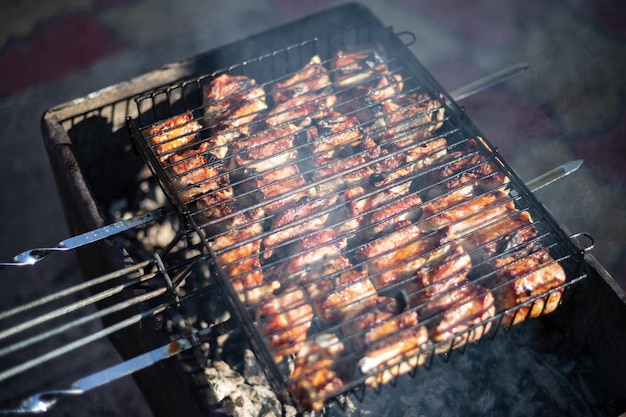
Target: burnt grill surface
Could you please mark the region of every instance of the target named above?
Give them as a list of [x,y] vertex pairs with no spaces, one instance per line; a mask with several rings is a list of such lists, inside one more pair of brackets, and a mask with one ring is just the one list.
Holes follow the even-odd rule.
[[[391,31],[370,21],[257,57],[216,72],[146,94],[137,99],[139,119],[129,121],[133,137],[172,202],[202,237],[204,248],[215,261],[214,271],[227,293],[274,390],[285,401],[295,395],[305,409],[316,408],[334,397],[367,385],[378,386],[431,361],[433,353],[447,353],[484,337],[500,326],[508,326],[542,314],[550,302],[560,302],[562,290],[586,276],[579,266],[583,255],[534,198],[490,144]],[[305,123],[306,115],[290,121],[300,125],[290,146],[268,156],[237,164],[238,154],[231,150],[220,158],[214,141],[218,127],[202,96],[213,81],[223,75],[253,79],[256,87],[264,89],[263,99],[269,109],[280,106],[270,94],[273,88],[299,73],[316,56],[331,77],[330,94],[350,97],[345,115],[373,114],[342,130],[324,134],[324,119]],[[411,245],[426,246],[417,257],[427,259],[424,276],[438,266],[448,266],[469,256],[472,262],[451,273],[448,283],[465,274],[469,278],[431,298],[422,295],[430,289],[406,286],[413,279],[406,277],[375,288],[376,308],[356,313],[370,296],[356,297],[355,302],[328,309],[309,307],[352,286],[379,279],[387,270],[370,271],[375,261]],[[377,122],[390,116],[375,113],[382,103],[353,93],[354,85],[346,86],[337,81],[341,68],[334,67],[337,51],[357,46],[367,49],[380,44],[382,61],[389,74],[400,74],[403,86],[392,99],[412,97],[411,101],[393,112],[401,112],[423,101],[430,103],[412,117],[377,127]],[[480,211],[513,205],[515,210],[456,235],[449,231],[479,213],[428,228],[389,251],[362,258],[367,245],[417,225],[423,226],[442,213],[424,216],[424,203],[452,195],[468,185],[481,191],[449,207],[450,212],[474,201],[499,196]],[[478,285],[496,296],[496,310],[445,337],[421,339],[416,333],[433,329],[450,310],[425,313],[430,303]],[[511,307],[498,307],[497,293],[518,278],[495,279],[512,264],[498,263],[498,258],[508,254],[519,264],[542,249],[550,252],[545,262],[521,275],[528,276],[555,265],[563,269],[568,281],[534,294],[530,288],[524,302]],[[357,229],[346,226],[355,218],[339,213],[346,204],[346,192],[360,187],[367,190],[356,198],[364,200],[400,187],[410,188],[401,197],[416,196],[421,200],[417,205]],[[366,132],[344,157],[346,143],[320,151],[339,156],[323,165],[316,164],[309,134],[313,126],[322,139],[357,132]],[[307,248],[309,255],[330,245],[342,246],[335,254],[298,268],[282,270],[281,266],[305,256],[306,250],[287,251],[315,232],[330,237]],[[297,173],[270,184],[255,180],[273,170],[258,171],[258,165],[293,152],[297,153]],[[220,131],[242,140],[265,131],[272,115],[260,108],[252,121]],[[469,249],[459,249],[461,243],[525,212],[532,219]],[[344,161],[372,151],[362,143],[368,135],[379,139],[378,147],[386,151],[322,177],[315,175],[338,161]],[[409,336],[422,340],[380,362],[363,360],[367,351],[401,343],[394,338]],[[360,327],[359,321],[372,312],[375,325],[397,324],[401,328],[363,345],[360,340],[368,337],[368,329]],[[260,244],[293,227],[308,228],[321,218],[332,217],[304,234],[297,233],[271,250]],[[426,148],[416,160],[376,174],[376,167],[418,149]],[[274,229],[271,225],[288,209],[320,206],[310,214],[298,214],[292,222]],[[284,193],[259,199],[257,194],[282,182],[293,182],[297,177],[305,179]],[[340,260],[349,260],[301,286],[296,278],[316,272],[315,268]],[[149,143],[156,129],[171,121],[173,133],[167,142]],[[303,349],[320,364],[294,361],[285,359]],[[379,143],[386,130],[399,129],[392,140],[409,142],[401,145]],[[225,261],[227,255],[251,246],[259,248],[232,262]],[[212,169],[211,181],[188,181],[202,169]],[[422,215],[408,223],[397,221],[411,209],[422,210]],[[223,216],[212,216],[210,212],[224,204],[236,207]],[[522,243],[510,243],[530,227],[534,236]],[[365,168],[373,173],[337,187]],[[230,245],[218,246],[215,241],[239,233]],[[245,284],[246,277],[261,274],[263,283]],[[231,271],[246,260],[254,264],[240,272]],[[375,216],[377,207],[359,213],[360,217]],[[342,274],[356,274],[355,281],[341,282]],[[440,250],[453,255],[436,264]],[[465,303],[479,300],[485,293],[471,294]],[[314,378],[322,378],[321,386],[307,386]],[[416,166],[409,175],[401,175],[402,168]],[[259,231],[251,235],[243,232],[258,225]],[[409,259],[391,267],[405,266],[416,259]],[[286,137],[278,133],[273,140],[277,144]],[[330,365],[335,375],[321,375]],[[343,316],[339,321],[327,318],[334,313]],[[275,321],[288,323],[270,330]],[[287,337],[288,342],[275,343],[275,338]],[[242,136],[237,132],[242,126],[248,129]],[[190,170],[175,168],[189,163]],[[505,247],[494,253],[490,246]],[[398,198],[383,203],[392,206]],[[291,336],[305,332],[306,338]],[[428,148],[439,141],[445,145]],[[382,234],[372,232],[380,225]],[[210,182],[209,192],[201,187]],[[229,195],[216,200],[220,192]],[[461,163],[460,171],[450,168]],[[448,186],[455,180],[463,185]],[[401,223],[393,233],[388,229]],[[331,289],[311,290],[330,285]],[[181,155],[174,161],[168,156]],[[451,169],[452,174],[438,175]],[[335,230],[349,230],[335,235]]]

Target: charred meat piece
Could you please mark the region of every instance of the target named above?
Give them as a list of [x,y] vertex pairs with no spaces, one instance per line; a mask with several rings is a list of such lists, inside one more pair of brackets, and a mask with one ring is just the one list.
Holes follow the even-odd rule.
[[433,342],[446,342],[436,348],[434,352],[445,352],[463,345],[468,342],[475,342],[490,330],[491,324],[488,320],[495,315],[494,299],[491,293],[486,289],[468,279],[467,275],[472,265],[471,259],[459,244],[453,244],[441,247],[419,268],[414,279],[409,282],[406,288],[410,295],[410,304],[416,306],[421,318],[428,328],[430,337]]
[[376,119],[366,132],[372,134],[379,145],[390,148],[406,148],[427,137],[442,126],[445,111],[440,102],[423,93],[414,93],[383,101]]
[[332,196],[327,198],[312,200],[308,200],[288,208],[276,215],[269,229],[269,233],[263,240],[263,249],[262,258],[269,259],[278,250],[285,249],[300,238],[323,228],[332,214],[331,209],[337,200],[337,196]]
[[367,137],[363,136],[359,128],[355,126],[355,119],[342,117],[337,118],[338,123],[332,123],[333,128],[325,128],[331,124],[325,122],[321,124],[322,128],[309,130],[308,138],[313,154],[314,169],[312,175],[312,181],[324,181],[319,187],[320,193],[325,194],[344,189],[353,185],[367,182],[374,172],[371,161],[379,156],[380,150],[374,141]]
[[166,163],[168,158],[175,152],[198,141],[199,137],[198,135],[202,127],[195,119],[191,112],[187,112],[158,123],[146,129],[143,134],[149,144],[157,146],[155,152],[161,163]]
[[389,72],[388,68],[385,61],[383,48],[378,45],[371,45],[348,48],[337,52],[332,67],[333,73],[337,86],[342,87],[359,85],[374,77],[376,73],[381,74],[385,74]]
[[272,275],[283,283],[283,286],[302,280],[306,280],[306,275],[313,266],[331,258],[335,258],[345,250],[347,246],[347,240],[344,235],[336,231],[329,229],[324,229],[308,235],[299,240],[296,244],[291,247],[290,255],[284,260],[272,271]]
[[296,357],[293,371],[291,375],[288,389],[306,411],[322,411],[325,399],[335,397],[345,385],[346,372],[342,367],[342,357],[344,353],[344,346],[335,334],[323,333],[305,342]]
[[387,66],[384,52],[380,46],[372,46],[355,49],[338,51],[333,62],[333,71],[337,86],[340,90],[338,97],[337,110],[345,114],[353,115],[361,122],[369,122],[374,118],[378,103],[383,100],[389,99],[400,94],[403,88],[403,79],[399,73],[391,73]]
[[402,75],[398,74],[391,74],[387,65],[384,52],[381,47],[373,46],[372,47],[353,50],[346,50],[338,51],[333,62],[333,71],[337,86],[342,88],[347,87],[352,87],[360,93],[367,93],[369,100],[377,101],[387,99],[396,96],[402,91],[403,85]]
[[195,214],[196,221],[204,228],[211,233],[220,233],[229,230],[234,220],[232,216],[243,208],[238,200],[225,198],[226,193],[216,192],[210,192],[207,194],[203,195],[196,200],[197,211]]
[[534,226],[529,212],[525,211],[520,211],[508,216],[504,217],[488,227],[482,228],[468,234],[461,240],[461,244],[467,252],[470,252],[473,258],[480,262],[490,259],[498,254],[513,250],[519,246],[530,242],[537,237],[537,232]]
[[214,240],[210,242],[210,246],[216,255],[218,262],[223,268],[224,272],[243,302],[247,305],[253,305],[271,297],[274,290],[281,285],[277,282],[267,282],[264,277],[259,257],[260,239],[263,229],[263,220],[262,211],[256,211],[243,211],[235,215],[229,223],[229,230],[223,234],[217,236]]
[[282,361],[284,357],[294,354],[300,351],[304,345],[313,317],[312,307],[307,302],[306,293],[295,284],[289,286],[262,305],[260,310],[261,316],[260,330],[262,335],[266,339],[274,358],[277,363]]
[[438,161],[443,166],[426,177],[428,184],[434,184],[428,191],[428,198],[434,198],[453,190],[467,186],[475,188],[479,191],[487,191],[501,186],[509,182],[509,178],[493,161],[489,160],[486,154],[478,151],[478,146],[473,138],[469,141],[468,150],[464,152],[455,152],[444,157]]
[[324,91],[296,96],[275,106],[269,111],[268,116],[265,121],[268,126],[276,126],[286,123],[291,123],[301,127],[309,126],[314,119],[323,119],[336,103],[336,97],[330,90],[322,90]]
[[460,198],[449,199],[442,197],[430,201],[423,206],[421,227],[429,230],[446,229],[449,238],[460,238],[480,228],[485,227],[508,215],[515,213],[517,210],[513,202],[503,190],[496,190],[491,192],[477,196],[471,196],[463,202],[463,195],[456,193],[450,195]]
[[346,190],[347,204],[355,224],[355,229],[360,231],[363,240],[368,241],[374,238],[385,230],[400,221],[418,219],[420,214],[422,201],[417,193],[409,192],[408,186],[409,182],[395,187],[380,190],[376,187],[372,186],[359,190],[358,195],[356,189]]
[[[566,283],[566,275],[564,270],[552,257],[547,249],[537,248],[530,244],[513,255],[501,257],[495,260],[494,265],[496,269],[496,278],[493,285],[497,310],[505,312],[501,325],[507,327],[524,321],[528,318],[534,318],[544,314],[548,314],[556,309],[560,302],[563,289],[558,287]],[[528,302],[536,297],[541,297],[532,302]]]
[[178,153],[172,154],[169,158],[169,164],[165,169],[171,172],[171,179],[178,193],[182,198],[184,202],[188,202],[198,195],[213,192],[219,200],[225,201],[234,197],[228,174],[221,161],[211,154],[207,152],[208,144],[202,143],[198,149],[189,149]]
[[[321,120],[317,123],[317,131],[313,141],[310,138],[310,146],[315,163],[319,166],[323,165],[342,155],[344,150],[353,148],[361,144],[363,137],[358,121],[354,117],[346,116],[333,111],[328,114],[328,117]],[[354,153],[348,151],[348,155]]]
[[272,97],[275,104],[282,103],[292,98],[329,87],[331,84],[327,69],[323,66],[319,56],[315,55],[310,60],[302,69],[290,77],[282,81],[275,83],[272,89]]
[[296,163],[291,163],[266,171],[258,173],[254,170],[250,171],[250,177],[241,183],[242,189],[251,194],[255,202],[264,203],[264,209],[269,215],[296,204],[304,199],[316,197],[316,188],[309,186]]
[[251,130],[251,124],[258,116],[263,111],[268,107],[265,101],[265,90],[261,87],[256,85],[256,81],[245,76],[234,76],[227,74],[222,74],[211,81],[209,85],[205,87],[204,98],[206,124],[213,130],[212,140],[213,148],[212,153],[221,159],[228,153],[228,145],[236,138],[243,134],[248,134]]
[[207,122],[213,125],[219,125],[220,129],[241,127],[246,125],[255,119],[260,111],[267,109],[267,105],[265,101],[265,91],[262,86],[257,86],[255,80],[245,76],[222,74],[211,81],[209,85],[205,87],[204,103]]
[[422,352],[429,344],[427,328],[418,323],[418,316],[415,310],[404,311],[404,307],[396,299],[389,297],[371,297],[353,307],[346,316],[342,329],[345,338],[354,350],[364,352],[362,357],[358,362],[357,367],[362,374],[366,375],[365,384],[372,386],[377,386],[388,382],[401,374],[407,373],[416,367],[424,363],[425,356]]
[[412,145],[400,150],[391,150],[382,148],[379,155],[380,157],[373,166],[374,173],[372,177],[372,182],[379,187],[399,182],[403,182],[409,186],[409,180],[413,180],[417,174],[419,174],[424,167],[429,166],[436,160],[446,154],[447,139],[442,138],[437,139],[429,139]]
[[265,129],[253,134],[247,135],[233,142],[233,155],[236,162],[239,167],[249,170],[253,170],[257,172],[264,172],[283,165],[294,163],[298,156],[298,150],[294,146],[294,141],[300,129],[293,125],[289,124],[273,128]]
[[376,290],[367,276],[367,272],[352,266],[349,260],[341,255],[327,260],[321,264],[312,266],[304,278],[300,282],[305,287],[313,306],[316,316],[329,323],[338,323],[344,316],[347,310],[352,306],[367,298],[376,296]]
[[426,255],[437,247],[441,240],[440,234],[424,235],[420,229],[409,221],[405,220],[398,222],[390,232],[358,248],[356,252],[357,259],[366,260],[371,277],[372,282],[378,291],[399,283],[413,276],[417,270],[426,262]]

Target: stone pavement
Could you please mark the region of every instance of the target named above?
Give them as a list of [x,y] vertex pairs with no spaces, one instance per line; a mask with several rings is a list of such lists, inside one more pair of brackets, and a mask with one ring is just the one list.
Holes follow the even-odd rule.
[[[525,181],[555,166],[573,159],[584,159],[584,167],[569,177],[536,193],[539,198],[567,230],[588,232],[596,241],[593,253],[625,289],[626,283],[626,4],[618,0],[531,0],[526,2],[393,0],[377,1],[362,1],[384,22],[398,31],[414,31],[418,41],[410,48],[446,89],[452,90],[488,73],[518,62],[529,62],[530,70],[521,77],[467,99],[464,104],[468,114]],[[56,191],[39,128],[40,117],[46,109],[165,65],[206,51],[291,20],[345,2],[329,0],[234,0],[224,1],[110,0],[16,1],[0,0],[0,188],[4,191],[0,204],[0,259],[7,259],[27,248],[53,244],[67,237],[63,210]],[[62,254],[31,268],[0,270],[0,307],[16,304],[80,280],[72,254]],[[57,412],[61,415],[129,415],[150,415],[144,404],[128,402],[125,397],[135,398],[131,381],[128,385],[108,391]],[[116,355],[104,345],[99,355]],[[120,398],[128,407],[118,407]]]

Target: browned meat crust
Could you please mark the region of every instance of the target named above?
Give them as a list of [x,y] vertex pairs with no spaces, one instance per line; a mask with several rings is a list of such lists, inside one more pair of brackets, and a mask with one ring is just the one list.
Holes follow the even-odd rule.
[[206,151],[209,145],[205,142],[200,145],[199,149],[189,149],[179,153],[172,154],[168,159],[169,163],[165,169],[172,172],[171,179],[177,191],[185,203],[193,200],[196,196],[212,192],[215,198],[224,202],[234,197],[228,174],[222,162]]
[[289,390],[306,410],[322,411],[325,398],[330,398],[339,393],[345,384],[345,371],[340,368],[341,361],[345,348],[336,335],[324,333],[306,341],[298,353],[294,365],[294,369],[290,377]]
[[331,209],[337,200],[337,196],[332,196],[328,198],[318,199],[304,202],[288,208],[277,214],[269,228],[270,232],[263,240],[263,249],[262,258],[267,259],[273,256],[275,251],[281,249],[286,250],[289,245],[297,241],[297,239],[321,229],[327,222],[332,213]]
[[195,119],[191,112],[187,112],[158,123],[153,126],[146,129],[143,133],[144,136],[151,145],[156,145],[155,152],[163,164],[167,161],[168,157],[176,151],[198,141],[198,134],[202,127]]
[[426,255],[437,247],[442,239],[438,234],[426,235],[414,224],[409,221],[401,221],[395,226],[395,230],[359,247],[356,251],[357,258],[366,260],[373,284],[379,291],[410,278],[427,260]]
[[260,327],[261,333],[266,339],[276,362],[280,362],[285,357],[298,352],[304,345],[313,317],[313,310],[307,303],[305,292],[296,285],[291,285],[261,306],[261,322]]
[[446,342],[435,347],[435,352],[445,352],[459,347],[468,342],[474,342],[488,332],[491,326],[489,319],[495,316],[494,300],[491,293],[481,286],[471,281],[467,277],[472,265],[471,259],[458,243],[441,247],[429,257],[426,263],[417,270],[415,278],[410,281],[406,287],[410,294],[411,304],[417,306],[420,316],[429,329],[430,338],[434,342]]
[[424,363],[425,356],[422,352],[427,346],[429,342],[427,329],[418,323],[418,316],[415,310],[405,311],[396,299],[385,297],[371,297],[364,301],[355,305],[346,316],[345,322],[342,327],[342,332],[355,351],[365,351],[357,365],[358,370],[366,376],[365,383],[371,386],[375,386],[386,383],[398,375],[408,372],[415,367]]
[[321,264],[313,266],[301,281],[310,297],[316,316],[329,323],[337,323],[341,321],[349,308],[362,300],[376,295],[376,290],[368,277],[367,270],[360,270],[354,267],[347,258],[340,256],[325,261]]
[[[560,302],[563,289],[559,287],[566,282],[566,274],[562,267],[554,260],[546,249],[536,248],[530,245],[511,256],[505,256],[495,260],[494,265],[497,271],[494,287],[494,293],[498,311],[508,311],[504,314],[501,325],[505,327],[522,322],[529,318],[533,318],[554,311]],[[535,297],[540,297],[533,302],[528,302]],[[529,249],[531,253],[527,253]]]
[[329,87],[331,83],[328,71],[322,64],[320,57],[316,55],[312,57],[310,61],[299,71],[283,81],[276,82],[272,89],[272,97],[275,103],[284,103],[292,98]]
[[213,134],[210,140],[212,147],[212,153],[219,158],[224,158],[228,151],[228,145],[238,137],[250,133],[254,120],[268,107],[265,101],[265,90],[261,87],[256,85],[256,81],[245,76],[235,76],[227,74],[223,74],[213,79],[205,89],[204,101],[205,107],[205,124],[211,128]]
[[332,108],[336,101],[336,96],[328,92],[321,92],[319,93],[310,93],[294,97],[273,107],[269,112],[265,121],[268,126],[276,126],[287,123],[292,123],[302,127],[309,126],[314,119],[321,119],[325,117]]
[[445,227],[450,237],[461,238],[481,227],[486,226],[510,214],[517,212],[515,205],[506,192],[498,190],[477,196],[475,196],[464,187],[462,193],[452,193],[446,196],[432,200],[423,206],[421,227],[431,230],[439,230]]
[[248,211],[235,215],[229,222],[228,231],[217,236],[210,245],[225,273],[242,300],[247,305],[253,305],[271,297],[274,290],[279,287],[279,282],[266,282],[259,257],[260,249],[260,238],[263,231],[263,220],[262,211],[256,211],[252,212]]
[[445,111],[440,102],[423,93],[413,93],[390,99],[382,102],[374,124],[370,127],[368,132],[375,136],[378,143],[392,148],[405,148],[415,144],[427,137],[442,126]]

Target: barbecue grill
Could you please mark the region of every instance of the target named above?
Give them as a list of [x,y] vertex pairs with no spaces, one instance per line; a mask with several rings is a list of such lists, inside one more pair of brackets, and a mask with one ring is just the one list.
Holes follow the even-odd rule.
[[[402,40],[411,36],[394,34],[365,9],[352,4],[296,23],[302,39],[287,44],[282,38],[282,28],[164,69],[97,95],[94,102],[86,101],[53,109],[44,116],[43,125],[48,147],[71,222],[77,232],[100,226],[101,218],[97,204],[109,204],[126,188],[135,187],[127,181],[143,169],[141,159],[125,152],[124,172],[114,169],[96,184],[90,181],[104,173],[92,174],[82,167],[90,156],[99,159],[106,154],[119,155],[120,149],[127,146],[127,131],[119,122],[126,116],[136,147],[143,156],[179,215],[174,221],[179,231],[158,255],[143,263],[123,239],[112,244],[98,244],[82,249],[80,255],[86,276],[103,277],[94,282],[93,293],[112,288],[112,283],[122,283],[124,288],[102,300],[101,309],[116,308],[132,299],[148,323],[167,309],[184,311],[187,304],[219,289],[223,290],[231,304],[230,311],[242,325],[259,362],[281,403],[294,404],[293,393],[289,389],[292,362],[279,356],[268,335],[263,333],[264,319],[258,317],[259,303],[248,303],[234,286],[226,267],[210,243],[219,233],[219,221],[206,218],[203,210],[182,195],[190,186],[176,187],[177,183],[146,139],[149,128],[169,118],[189,111],[205,126],[202,96],[205,87],[220,74],[245,75],[268,87],[297,72],[315,55],[328,65],[338,50],[355,45],[382,44],[390,71],[403,75],[404,91],[425,93],[439,104],[430,114],[443,110],[444,117],[435,121],[440,127],[410,146],[420,145],[445,138],[447,151],[462,151],[454,162],[476,156],[480,162],[466,166],[467,173],[482,165],[495,166],[488,178],[502,175],[508,179],[504,204],[513,202],[518,211],[530,211],[537,232],[535,241],[549,250],[554,263],[560,264],[568,276],[566,282],[527,300],[526,305],[537,305],[541,314],[546,298],[564,291],[562,304],[556,312],[506,332],[536,334],[538,329],[554,328],[564,344],[575,340],[564,355],[574,357],[584,349],[582,341],[595,327],[576,312],[582,307],[596,311],[599,306],[584,302],[591,292],[611,300],[605,305],[617,313],[607,323],[608,328],[619,325],[624,309],[609,276],[551,217],[464,113],[410,53]],[[345,401],[344,394],[350,393],[363,401],[370,391],[382,389],[373,375],[384,375],[393,386],[404,372],[414,377],[422,369],[431,369],[436,353],[444,358],[456,358],[454,352],[474,349],[473,345],[457,344],[459,336],[489,345],[504,320],[523,321],[530,310],[518,305],[504,309],[452,336],[386,363],[372,374],[354,372],[337,388],[320,394],[314,393],[311,402]],[[316,315],[306,340],[330,333],[343,337],[340,325],[327,323]],[[141,340],[135,343],[117,341],[125,356],[134,356],[145,342],[132,327],[122,336]],[[619,398],[618,390],[610,388],[597,412],[602,413]],[[408,296],[398,283],[385,291],[400,305]],[[148,394],[161,412],[169,407],[158,407],[184,395],[179,392],[170,392],[171,399]],[[607,357],[603,343],[597,343],[586,356],[599,361]],[[87,137],[104,148],[87,156],[81,144]],[[494,270],[486,273],[473,266],[472,281],[487,283]],[[104,316],[105,327],[112,329],[122,318],[116,313]],[[449,166],[452,162],[423,166],[424,176]],[[431,120],[411,127],[406,134],[425,131],[435,123]],[[144,386],[147,393],[163,382],[164,375],[158,375]],[[576,332],[566,323],[573,314],[582,325]],[[329,20],[336,30],[320,32],[320,22]],[[603,379],[616,370],[598,364]],[[341,172],[316,182],[321,186],[345,173]],[[105,185],[114,177],[120,189],[106,189]],[[94,265],[90,260],[95,252],[105,265]],[[411,182],[420,183],[420,173],[409,176]],[[201,128],[208,139],[213,128],[209,126]],[[417,306],[396,312],[408,316]],[[107,119],[116,126],[102,126],[102,121]],[[401,370],[405,363],[411,364],[409,372]],[[242,211],[253,209],[256,203],[250,203]],[[604,341],[608,336],[604,332],[596,338]],[[73,161],[72,169],[68,178],[66,168]],[[183,285],[190,282],[198,286],[192,289]],[[166,374],[179,374],[178,370],[169,369]],[[427,189],[421,188],[414,192],[423,195]],[[144,170],[142,179],[150,181]],[[118,271],[104,276],[103,271]],[[382,182],[379,177],[367,181]],[[586,405],[596,410],[596,403]],[[235,242],[235,247],[248,242]],[[136,110],[128,105],[136,102]],[[303,225],[307,219],[298,219]],[[272,218],[263,218],[265,224]]]

